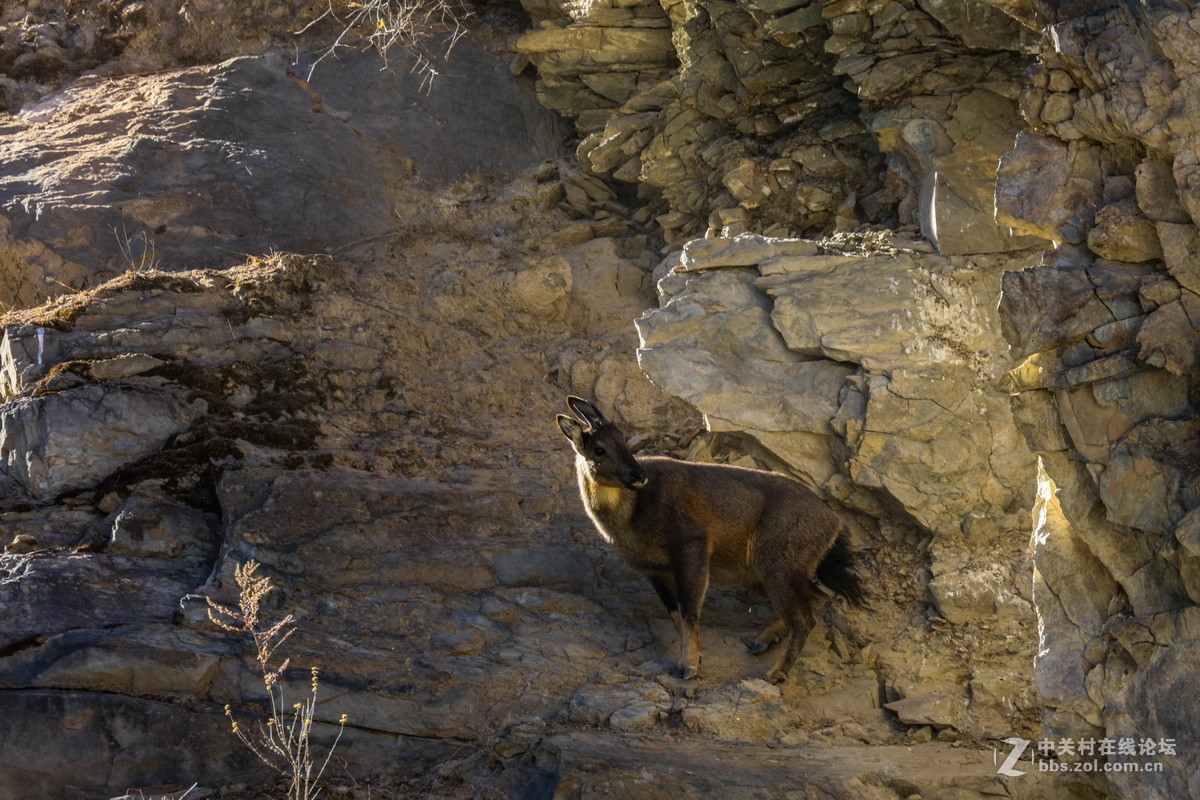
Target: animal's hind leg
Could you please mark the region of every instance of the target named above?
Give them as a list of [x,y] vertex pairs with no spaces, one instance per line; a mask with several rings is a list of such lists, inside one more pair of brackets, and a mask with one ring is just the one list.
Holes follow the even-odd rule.
[[775,664],[764,676],[767,681],[774,684],[783,683],[787,678],[805,642],[815,623],[813,612],[813,596],[808,582],[804,581],[772,593],[771,599],[788,630],[786,647]]
[[769,626],[754,640],[746,645],[749,653],[755,655],[763,652],[771,646],[780,641],[788,630],[787,624],[782,618],[777,620]]

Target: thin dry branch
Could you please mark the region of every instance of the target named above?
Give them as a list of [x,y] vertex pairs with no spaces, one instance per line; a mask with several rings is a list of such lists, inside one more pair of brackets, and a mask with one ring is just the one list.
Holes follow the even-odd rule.
[[345,48],[357,46],[375,49],[380,55],[386,69],[390,52],[396,48],[414,57],[412,72],[422,75],[422,90],[428,92],[438,73],[434,66],[433,42],[441,40],[441,57],[447,57],[466,31],[464,22],[472,13],[464,0],[337,0],[329,0],[327,10],[298,32],[302,33],[326,18],[334,19],[341,30],[334,42],[325,49],[309,68],[308,79],[321,61]]

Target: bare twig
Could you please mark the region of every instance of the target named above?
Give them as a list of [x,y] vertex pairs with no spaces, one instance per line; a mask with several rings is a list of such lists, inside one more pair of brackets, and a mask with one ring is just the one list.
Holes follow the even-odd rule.
[[335,19],[341,30],[333,43],[326,48],[310,67],[307,80],[320,62],[342,49],[356,44],[375,49],[381,56],[387,69],[389,53],[396,47],[414,58],[413,72],[422,75],[422,91],[428,92],[438,72],[433,66],[431,43],[441,36],[445,46],[442,56],[446,57],[466,32],[464,22],[471,12],[463,0],[328,0],[328,6],[324,12],[297,33],[302,33],[326,18]]

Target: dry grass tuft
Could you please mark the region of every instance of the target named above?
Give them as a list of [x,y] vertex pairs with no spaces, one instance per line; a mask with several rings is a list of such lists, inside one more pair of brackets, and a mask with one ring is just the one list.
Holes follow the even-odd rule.
[[154,289],[165,289],[175,291],[198,291],[202,288],[194,279],[194,273],[165,272],[154,269],[147,269],[139,271],[129,271],[93,289],[78,290],[50,299],[44,304],[34,308],[16,309],[0,314],[0,325],[19,324],[32,324],[59,330],[68,330],[74,321],[93,303],[123,291],[144,291]]
[[57,330],[69,330],[75,321],[93,304],[126,291],[167,291],[179,293],[197,292],[222,284],[228,286],[234,295],[245,302],[263,302],[270,295],[282,292],[304,292],[310,290],[315,273],[336,274],[336,266],[326,257],[273,252],[262,256],[249,256],[244,264],[223,269],[161,270],[153,266],[138,266],[104,283],[89,289],[75,289],[69,286],[70,292],[47,300],[43,305],[31,308],[10,309],[0,314],[0,326],[15,324],[31,324]]

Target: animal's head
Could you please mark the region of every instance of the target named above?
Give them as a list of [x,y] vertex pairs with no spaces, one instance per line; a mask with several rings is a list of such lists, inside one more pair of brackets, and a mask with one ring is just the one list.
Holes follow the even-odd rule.
[[617,426],[607,420],[593,404],[576,396],[570,396],[566,400],[568,406],[576,416],[558,415],[556,419],[560,428],[584,463],[589,477],[600,485],[638,489],[646,485],[646,473],[639,465],[630,451],[624,435]]

